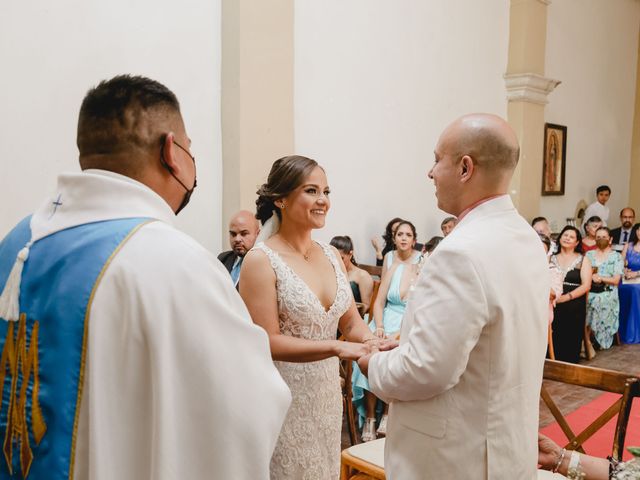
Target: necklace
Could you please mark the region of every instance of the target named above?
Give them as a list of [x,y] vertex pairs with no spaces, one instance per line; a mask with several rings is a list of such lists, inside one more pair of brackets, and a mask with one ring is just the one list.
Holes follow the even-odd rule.
[[293,251],[302,255],[305,261],[309,262],[310,260],[310,256],[311,246],[303,253],[298,250],[289,243],[284,237],[280,236],[280,237]]

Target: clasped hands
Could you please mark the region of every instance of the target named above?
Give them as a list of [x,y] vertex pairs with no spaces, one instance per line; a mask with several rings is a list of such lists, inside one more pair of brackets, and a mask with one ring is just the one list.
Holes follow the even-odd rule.
[[362,373],[366,376],[368,376],[368,368],[371,357],[375,354],[381,351],[388,351],[396,348],[399,344],[398,340],[389,338],[376,336],[364,342],[370,346],[370,351],[364,355],[360,356],[357,361],[359,367]]

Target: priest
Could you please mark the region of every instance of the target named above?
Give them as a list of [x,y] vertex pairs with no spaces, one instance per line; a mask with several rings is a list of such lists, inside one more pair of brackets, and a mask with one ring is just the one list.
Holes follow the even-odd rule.
[[196,241],[173,227],[173,219],[187,204],[196,184],[196,167],[176,96],[162,84],[144,77],[122,75],[103,82],[88,92],[80,109],[77,136],[82,172],[60,175],[55,193],[31,216],[21,221],[0,244],[0,381],[0,434],[4,440],[0,468],[0,477],[63,479],[268,479],[268,464],[290,401],[290,393],[272,363],[266,333],[254,324],[222,265]]

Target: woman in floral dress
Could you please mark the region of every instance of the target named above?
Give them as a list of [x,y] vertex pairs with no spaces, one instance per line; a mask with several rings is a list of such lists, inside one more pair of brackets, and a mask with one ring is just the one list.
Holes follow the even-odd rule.
[[611,249],[611,233],[607,227],[600,227],[597,231],[595,236],[597,249],[587,252],[586,256],[590,261],[594,271],[592,278],[592,284],[588,299],[586,320],[601,348],[606,349],[610,348],[615,334],[618,330],[620,305],[618,295],[618,285],[623,272],[623,263],[622,256]]

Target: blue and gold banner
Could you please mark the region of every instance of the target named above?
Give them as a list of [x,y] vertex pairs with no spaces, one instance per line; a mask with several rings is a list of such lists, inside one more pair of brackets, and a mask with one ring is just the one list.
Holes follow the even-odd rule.
[[[134,218],[104,221],[82,225],[57,232],[34,243],[23,269],[20,290],[20,316],[17,322],[0,319],[0,384],[1,392],[0,415],[0,439],[3,453],[0,457],[0,478],[63,480],[72,478],[79,408],[82,394],[89,316],[92,298],[103,274],[120,247],[148,219]],[[0,244],[0,292],[4,286],[17,254],[31,237],[28,216]]]

